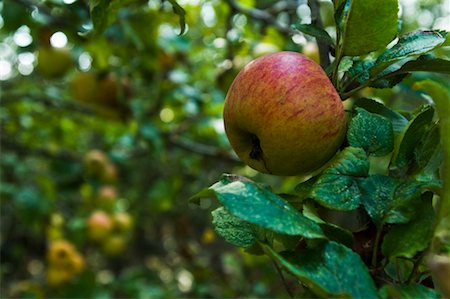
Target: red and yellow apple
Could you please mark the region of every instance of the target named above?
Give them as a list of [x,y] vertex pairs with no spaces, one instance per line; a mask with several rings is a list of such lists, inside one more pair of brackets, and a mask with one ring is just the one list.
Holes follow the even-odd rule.
[[338,150],[345,136],[346,128],[346,118],[343,105],[337,92],[329,79],[320,66],[312,60],[301,54],[293,52],[278,52],[261,57],[251,62],[241,70],[233,82],[227,94],[223,114],[226,133],[231,145],[241,160],[251,167],[261,172],[277,175],[297,175],[310,173],[324,165]]

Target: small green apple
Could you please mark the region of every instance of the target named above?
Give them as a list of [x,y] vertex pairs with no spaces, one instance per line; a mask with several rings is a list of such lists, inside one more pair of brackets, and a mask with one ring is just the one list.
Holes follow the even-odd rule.
[[229,140],[237,155],[249,166],[261,172],[277,175],[295,175],[306,174],[324,165],[338,150],[345,136],[346,128],[346,118],[343,105],[337,92],[329,79],[319,65],[302,54],[291,52],[278,52],[261,57],[251,62],[241,70],[233,82],[227,94],[223,114],[226,133]]

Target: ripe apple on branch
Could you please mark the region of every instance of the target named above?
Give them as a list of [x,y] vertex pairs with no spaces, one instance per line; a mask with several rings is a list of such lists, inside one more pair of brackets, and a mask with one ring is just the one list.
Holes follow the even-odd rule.
[[261,172],[277,175],[293,175],[306,174],[321,167],[335,154],[344,139],[346,130],[346,118],[342,102],[335,88],[320,66],[315,62],[301,54],[293,52],[278,52],[261,57],[249,63],[237,76],[231,86],[226,97],[224,112],[224,119],[226,134],[233,148],[242,161],[251,167]]

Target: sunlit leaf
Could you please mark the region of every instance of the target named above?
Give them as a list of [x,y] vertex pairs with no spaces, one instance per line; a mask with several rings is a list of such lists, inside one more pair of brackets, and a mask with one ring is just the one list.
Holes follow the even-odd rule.
[[346,6],[343,12],[342,22],[343,30],[341,38],[343,39],[343,51],[344,55],[355,56],[369,53],[384,47],[396,37],[398,29],[398,23],[397,19],[398,13],[398,0],[385,0],[381,1],[373,0],[351,0]]

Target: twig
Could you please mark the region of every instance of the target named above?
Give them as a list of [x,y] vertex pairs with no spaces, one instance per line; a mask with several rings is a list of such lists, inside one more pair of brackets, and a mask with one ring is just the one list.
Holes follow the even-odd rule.
[[79,104],[73,101],[67,100],[55,99],[48,97],[50,96],[24,93],[17,93],[11,92],[13,93],[6,93],[2,95],[1,103],[3,107],[4,106],[19,101],[23,101],[38,102],[50,108],[61,109],[69,110],[87,114],[95,114],[95,111],[87,106]]
[[10,150],[16,152],[21,155],[28,156],[37,156],[45,158],[49,158],[53,159],[69,161],[78,161],[82,158],[74,153],[66,151],[60,150],[55,152],[48,149],[42,148],[32,148],[24,144],[16,142],[10,140],[11,138],[6,139],[2,133],[0,140],[2,150]]
[[374,244],[372,255],[372,261],[371,259],[372,266],[375,270],[376,269],[377,263],[378,248],[379,246],[382,230],[383,226],[379,226],[381,227],[377,227],[377,231],[375,239]]
[[294,295],[291,290],[285,278],[281,269],[275,260],[271,259],[276,269],[277,273],[278,273],[285,288],[287,292],[291,298],[294,298]]
[[417,272],[421,263],[423,259],[426,255],[426,254],[425,250],[424,252],[420,253],[419,257],[417,259],[414,263],[413,268],[408,278],[406,283],[408,284],[412,284],[414,281],[416,277],[415,277],[417,274]]
[[168,143],[188,151],[190,151],[201,155],[219,159],[222,160],[235,163],[240,162],[238,158],[228,153],[209,145],[198,143],[186,138],[183,138],[177,135],[168,135]]
[[267,24],[274,26],[277,30],[286,35],[290,36],[296,33],[294,30],[289,27],[283,25],[275,19],[273,15],[266,11],[254,8],[243,7],[234,0],[226,0],[226,1],[232,9],[248,16],[254,19],[259,20]]
[[[311,13],[311,24],[312,24],[319,28],[323,29],[323,25],[320,14],[320,5],[318,1],[316,0],[308,0],[308,6],[310,7]],[[329,53],[330,49],[330,45],[323,41],[318,39],[316,39],[319,51],[320,63],[321,67],[324,69],[328,67],[330,63]]]

